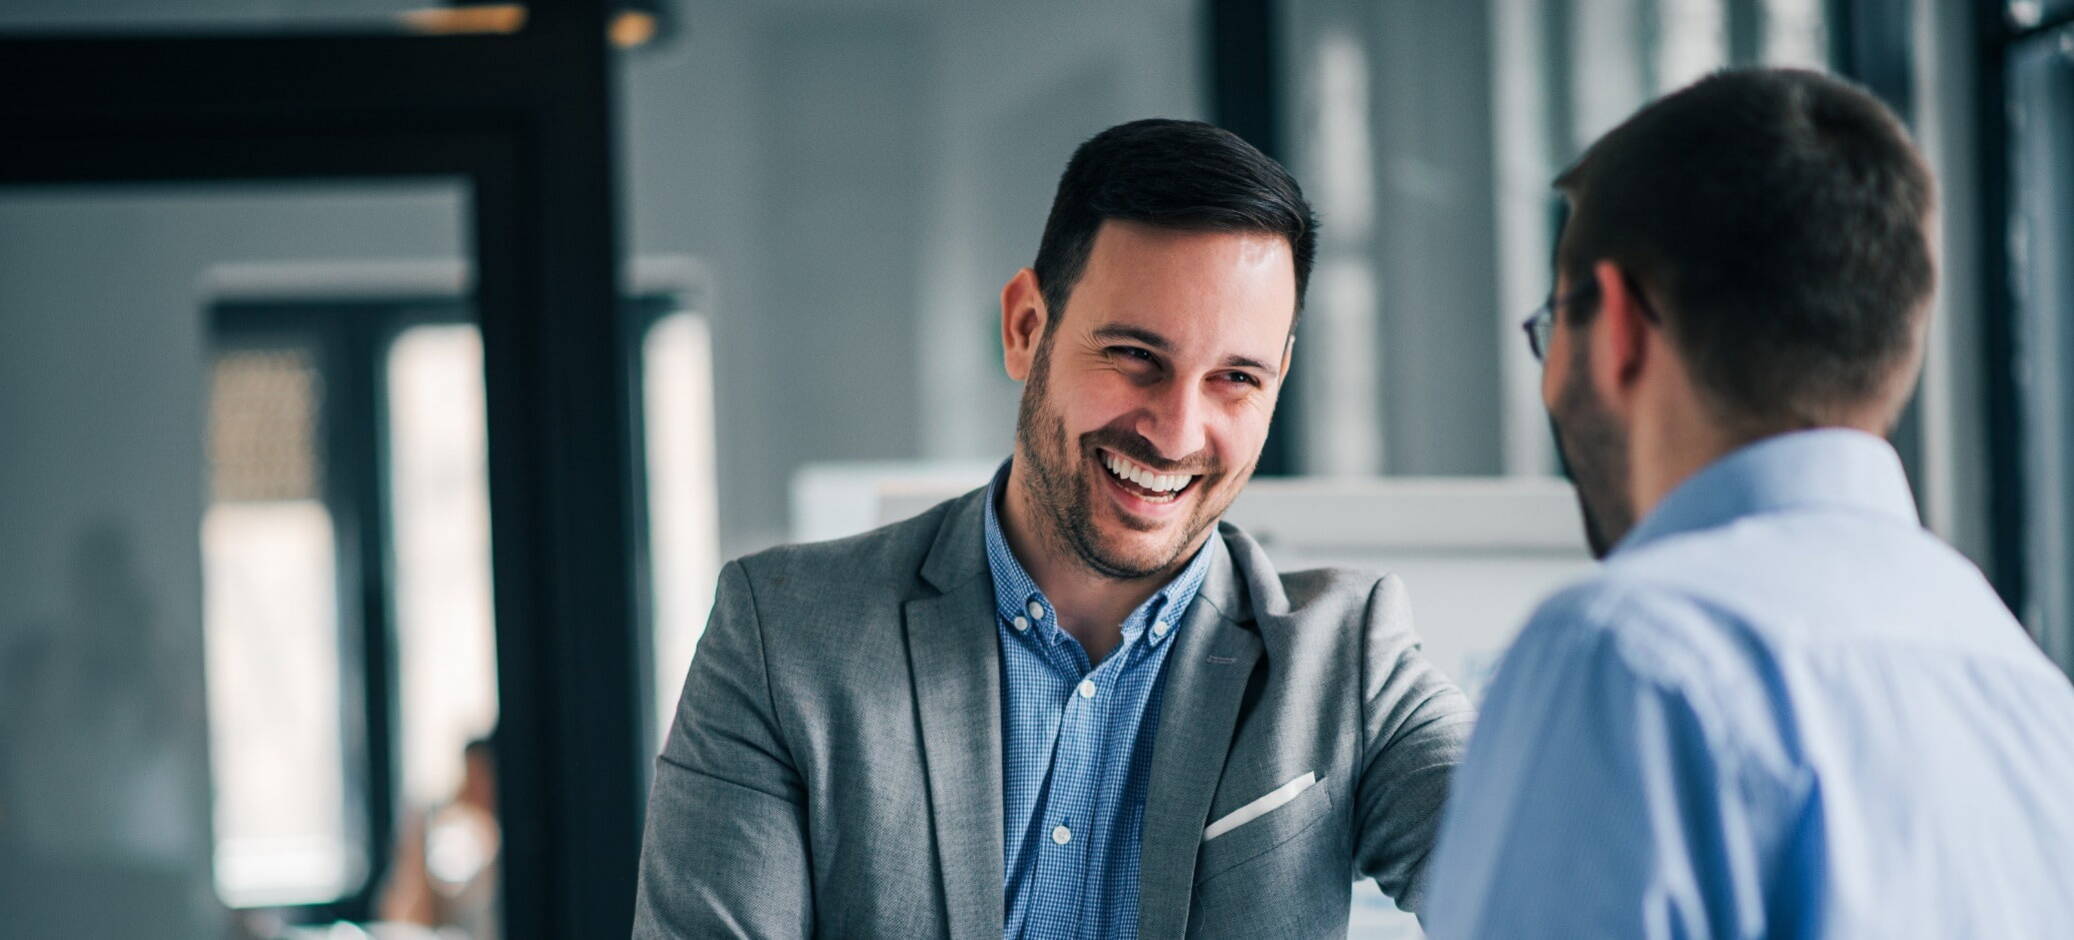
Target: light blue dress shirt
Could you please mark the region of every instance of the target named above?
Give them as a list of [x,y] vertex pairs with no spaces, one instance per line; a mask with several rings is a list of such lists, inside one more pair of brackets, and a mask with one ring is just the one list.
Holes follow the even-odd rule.
[[1013,555],[999,523],[996,506],[1008,475],[1004,464],[987,494],[985,540],[997,609],[1002,676],[1005,938],[1137,938],[1143,817],[1160,711],[1160,678],[1171,643],[1210,566],[1208,545],[1168,584],[1136,608],[1122,624],[1121,641],[1098,666],[1075,638],[1059,627],[1055,610]]
[[1880,438],[1832,428],[1769,438],[1723,458],[1679,486],[1616,547],[1599,574],[1544,603],[1499,666],[1446,812],[1425,922],[1433,938],[1490,937],[2074,937],[2074,687],[2038,650],[1970,562],[1920,528],[1899,460]]

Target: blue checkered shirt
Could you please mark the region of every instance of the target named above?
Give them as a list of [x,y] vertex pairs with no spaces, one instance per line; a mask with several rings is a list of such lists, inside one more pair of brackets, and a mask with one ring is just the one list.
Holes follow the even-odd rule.
[[1096,667],[1080,643],[1058,625],[1054,609],[1014,556],[1001,529],[995,508],[1007,476],[1005,464],[987,495],[985,541],[994,590],[1001,647],[1005,877],[1005,938],[1135,938],[1138,934],[1142,824],[1160,708],[1159,691],[1163,665],[1184,614],[1202,584],[1211,557],[1207,544],[1177,577],[1132,612],[1122,625],[1120,644]]

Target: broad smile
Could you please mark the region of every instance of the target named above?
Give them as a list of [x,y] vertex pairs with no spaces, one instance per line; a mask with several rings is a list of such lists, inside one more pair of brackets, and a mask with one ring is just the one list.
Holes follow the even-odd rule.
[[1124,509],[1138,515],[1157,516],[1166,514],[1180,499],[1181,495],[1192,490],[1201,478],[1200,474],[1159,472],[1106,449],[1097,449],[1095,455],[1113,492],[1119,495]]

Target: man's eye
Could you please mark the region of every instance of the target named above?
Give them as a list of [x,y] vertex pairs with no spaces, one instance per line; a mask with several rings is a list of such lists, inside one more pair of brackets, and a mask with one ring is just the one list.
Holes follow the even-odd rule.
[[1240,372],[1227,373],[1227,378],[1231,381],[1241,384],[1258,387],[1262,384],[1259,378],[1250,373]]
[[1111,354],[1123,358],[1145,363],[1151,363],[1155,361],[1151,353],[1143,348],[1127,346],[1114,346],[1109,349]]

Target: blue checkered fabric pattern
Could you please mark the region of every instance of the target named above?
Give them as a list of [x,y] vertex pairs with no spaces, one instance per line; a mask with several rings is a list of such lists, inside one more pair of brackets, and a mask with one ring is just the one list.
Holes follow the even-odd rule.
[[1136,938],[1138,930],[1142,824],[1160,708],[1158,692],[1166,654],[1210,566],[1207,544],[1175,579],[1137,608],[1122,625],[1120,644],[1097,666],[1079,642],[1059,627],[1054,609],[1010,551],[995,510],[1008,474],[1005,463],[987,495],[985,541],[996,603],[1002,662],[1005,938]]

